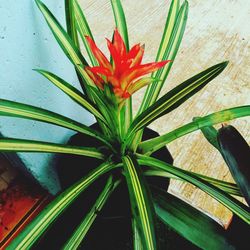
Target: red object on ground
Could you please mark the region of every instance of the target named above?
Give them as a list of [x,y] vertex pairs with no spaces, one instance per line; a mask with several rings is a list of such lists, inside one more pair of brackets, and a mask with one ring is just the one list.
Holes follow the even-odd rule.
[[1,191],[0,196],[0,249],[5,249],[6,247],[18,234],[45,206],[51,199],[51,195],[50,195],[35,183],[31,183],[27,178],[19,176],[13,180],[6,190]]

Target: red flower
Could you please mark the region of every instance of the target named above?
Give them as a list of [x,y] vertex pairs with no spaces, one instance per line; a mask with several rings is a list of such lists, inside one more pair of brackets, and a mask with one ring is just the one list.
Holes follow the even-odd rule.
[[110,83],[116,96],[123,99],[127,98],[136,91],[146,85],[150,83],[155,79],[149,77],[139,78],[142,76],[157,70],[165,65],[169,60],[160,62],[156,62],[144,64],[141,64],[144,52],[144,47],[139,44],[134,45],[128,53],[126,50],[125,45],[123,40],[117,29],[115,29],[113,43],[107,39],[107,45],[114,63],[111,64],[106,57],[89,36],[85,36],[88,42],[92,52],[99,64],[99,66],[91,67],[86,67],[86,70],[94,82],[99,88],[103,89],[105,84]]

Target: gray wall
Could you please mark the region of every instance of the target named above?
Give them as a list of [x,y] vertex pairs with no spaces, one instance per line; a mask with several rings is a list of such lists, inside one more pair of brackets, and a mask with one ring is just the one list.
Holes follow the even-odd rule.
[[[53,72],[57,74],[80,89],[79,85],[72,66],[57,44],[35,3],[33,0],[22,0],[10,1],[0,0],[0,58],[1,62],[0,73],[0,98],[21,102],[51,110],[70,117],[88,125],[93,122],[93,118],[89,115],[63,93],[48,81],[37,73],[31,70],[34,68],[42,68]],[[0,133],[7,137],[19,138],[64,143],[74,132],[48,124],[15,118],[0,117]],[[53,168],[54,159],[54,155],[50,154],[30,153],[20,153],[19,155],[24,164],[26,169],[47,189],[54,194],[60,190],[60,187],[57,176]],[[64,24],[64,0],[46,0],[44,1],[57,18]]]

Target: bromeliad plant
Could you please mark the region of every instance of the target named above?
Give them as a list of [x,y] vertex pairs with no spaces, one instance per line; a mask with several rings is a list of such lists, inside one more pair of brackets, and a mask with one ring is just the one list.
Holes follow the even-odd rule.
[[[101,159],[103,163],[55,198],[17,237],[8,249],[30,249],[48,228],[79,195],[104,174],[109,176],[105,187],[86,217],[65,244],[64,249],[75,249],[80,245],[96,217],[95,211],[102,208],[114,189],[122,182],[126,182],[128,188],[132,214],[132,222],[134,237],[134,249],[157,249],[158,243],[155,225],[155,215],[168,225],[199,247],[209,249],[231,249],[224,230],[221,226],[202,213],[164,191],[148,185],[145,175],[170,177],[191,183],[207,193],[220,202],[247,223],[250,224],[250,214],[247,206],[235,199],[232,195],[242,195],[236,185],[180,169],[150,156],[154,152],[174,140],[191,132],[233,119],[250,115],[250,106],[240,106],[221,111],[199,118],[172,131],[149,140],[142,141],[143,130],[156,119],[172,111],[204,87],[225,69],[227,62],[223,62],[215,65],[190,78],[159,98],[159,94],[172,66],[183,36],[188,14],[188,2],[184,1],[180,6],[180,0],[172,0],[167,18],[165,27],[155,63],[141,64],[145,47],[137,44],[130,49],[125,18],[120,0],[111,0],[116,26],[112,41],[107,39],[107,45],[111,56],[110,60],[99,50],[95,43],[87,22],[77,0],[65,0],[67,27],[66,32],[50,11],[40,0],[35,0],[38,6],[60,46],[75,67],[83,92],[78,90],[70,84],[52,73],[44,70],[37,70],[78,104],[95,116],[101,131],[97,131],[71,119],[47,110],[28,105],[1,99],[0,104],[0,115],[17,117],[45,122],[64,127],[92,137],[103,145],[99,148],[74,146],[28,140],[4,138],[0,140],[0,151],[65,153],[75,155],[79,155]],[[148,84],[148,86],[140,108],[137,114],[133,114],[131,106],[132,94]],[[79,34],[88,54],[90,65],[80,51],[78,36]],[[147,73],[152,73],[150,77],[144,77]],[[181,223],[190,227],[183,227]],[[114,174],[118,171],[120,175]]]

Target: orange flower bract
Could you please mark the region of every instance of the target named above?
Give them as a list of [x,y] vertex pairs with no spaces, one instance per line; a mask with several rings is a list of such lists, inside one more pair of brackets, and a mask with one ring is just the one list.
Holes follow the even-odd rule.
[[90,48],[92,52],[99,64],[99,66],[89,67],[85,68],[89,75],[97,86],[102,89],[104,88],[104,84],[111,84],[114,94],[118,97],[124,99],[128,98],[136,91],[146,85],[155,80],[151,77],[140,78],[147,74],[151,73],[164,66],[169,62],[169,60],[144,64],[141,64],[144,52],[144,47],[139,44],[134,45],[127,53],[124,42],[120,34],[116,28],[114,34],[113,42],[107,39],[107,45],[111,55],[113,63],[110,63],[109,61],[99,48],[98,48],[93,40],[88,36],[86,38],[89,44]]

